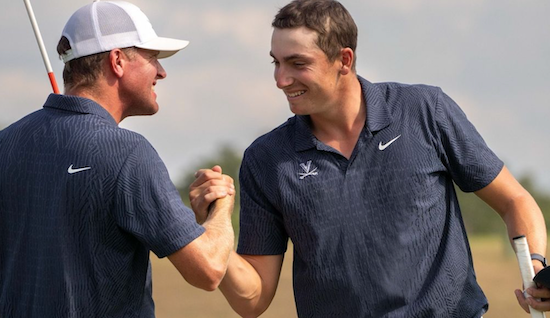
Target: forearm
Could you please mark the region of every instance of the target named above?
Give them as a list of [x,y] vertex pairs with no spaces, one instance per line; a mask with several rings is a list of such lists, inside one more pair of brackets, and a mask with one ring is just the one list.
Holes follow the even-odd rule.
[[231,216],[233,209],[233,198],[223,198],[215,201],[205,222],[202,224],[206,231],[203,235],[203,247],[205,259],[207,266],[214,275],[214,278],[218,286],[226,272],[230,253],[234,247],[234,233],[231,221]]
[[283,257],[282,255],[254,256],[247,255],[243,257],[232,250],[226,274],[219,287],[221,291],[231,306],[237,313],[243,317],[257,317],[265,311],[269,306],[274,296],[278,283]]
[[229,258],[229,262],[226,274],[219,286],[219,288],[235,312],[244,317],[258,317],[267,307],[263,308],[259,307],[262,287],[261,278],[252,265],[235,252],[231,252]]
[[546,256],[547,235],[545,223],[543,215],[539,207],[530,194],[525,191],[509,202],[506,212],[501,215],[507,227],[507,229],[510,240],[515,237],[521,235],[525,235],[527,239],[531,253],[538,253]]
[[[536,253],[546,255],[546,244],[547,240],[545,223],[540,209],[532,197],[529,195],[524,198],[518,198],[511,209],[513,212],[502,216],[507,225],[509,237],[511,238],[521,235],[526,235],[530,253]],[[541,311],[548,311],[550,308],[550,303],[548,299],[550,296],[550,290],[541,286],[527,288],[527,292],[531,297],[526,298],[523,289],[516,289],[515,294],[520,305],[526,312],[529,312],[529,305],[533,309]],[[534,272],[537,273],[543,269],[543,264],[538,260],[532,260]],[[524,288],[529,287],[524,285]]]
[[488,204],[501,216],[507,227],[508,234],[511,240],[515,237],[521,235],[525,235],[528,241],[531,253],[546,254],[546,228],[544,218],[539,207],[533,198],[519,183],[511,174],[507,168],[505,166],[499,174],[488,186],[475,193]]
[[229,256],[229,252],[233,250],[234,242],[234,236],[231,221],[231,215],[233,208],[233,198],[229,197],[217,200],[207,219],[203,224],[205,231],[202,235],[175,253],[167,256],[187,282],[196,287],[210,291],[216,290],[226,272]]

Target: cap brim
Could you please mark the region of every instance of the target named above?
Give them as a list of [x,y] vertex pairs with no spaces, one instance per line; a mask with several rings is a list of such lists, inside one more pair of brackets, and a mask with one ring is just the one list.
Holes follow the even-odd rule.
[[139,45],[134,45],[137,47],[143,49],[158,51],[160,52],[157,58],[165,58],[169,57],[173,55],[184,48],[189,44],[189,41],[181,40],[174,39],[170,38],[157,37],[156,39],[143,43]]

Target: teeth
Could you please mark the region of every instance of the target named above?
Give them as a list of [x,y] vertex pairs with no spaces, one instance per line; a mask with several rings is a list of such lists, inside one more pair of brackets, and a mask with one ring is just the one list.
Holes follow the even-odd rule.
[[305,91],[300,91],[298,92],[292,93],[288,93],[287,96],[292,97],[296,97],[301,95],[305,93]]

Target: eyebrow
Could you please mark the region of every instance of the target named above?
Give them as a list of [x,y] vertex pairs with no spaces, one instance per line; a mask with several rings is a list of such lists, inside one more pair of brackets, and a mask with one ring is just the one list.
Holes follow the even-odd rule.
[[[293,54],[288,56],[287,56],[282,59],[285,61],[289,61],[297,59],[309,59],[306,55],[300,54]],[[277,59],[271,51],[269,55],[275,59]]]

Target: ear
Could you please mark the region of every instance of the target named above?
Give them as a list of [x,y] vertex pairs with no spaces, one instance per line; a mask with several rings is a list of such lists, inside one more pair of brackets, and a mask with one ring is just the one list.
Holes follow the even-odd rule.
[[127,59],[126,56],[122,50],[118,49],[114,49],[110,51],[109,56],[109,63],[110,69],[116,77],[120,78],[123,76],[124,72],[124,67]]
[[354,59],[354,53],[352,49],[350,48],[345,48],[341,49],[341,56],[342,66],[340,72],[342,75],[346,75],[351,72],[352,72],[352,68]]

